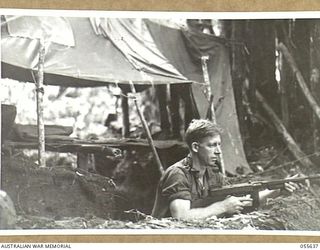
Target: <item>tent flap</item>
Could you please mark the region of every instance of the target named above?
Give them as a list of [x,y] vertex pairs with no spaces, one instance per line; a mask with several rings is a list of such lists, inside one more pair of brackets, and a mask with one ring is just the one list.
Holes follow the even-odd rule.
[[157,47],[145,23],[142,19],[127,19],[105,18],[98,22],[93,23],[99,23],[100,32],[110,39],[113,43],[123,54],[127,59],[137,70],[158,75],[162,75],[179,79],[187,80],[162,54]]
[[[222,135],[223,145],[223,155],[227,171],[234,173],[246,173],[251,172],[246,159],[239,127],[237,112],[236,113],[235,98],[232,84],[231,69],[228,50],[222,41],[211,35],[200,33],[191,33],[183,32],[191,49],[194,60],[199,60],[199,65],[201,56],[205,55],[209,55],[208,67],[211,92],[214,97],[214,103],[217,122],[224,130]],[[201,104],[202,106],[198,105],[201,114],[205,116],[208,106]],[[200,100],[204,98],[202,93],[198,90],[195,94],[196,95],[195,99]]]
[[4,18],[7,25],[10,36],[15,37],[22,37],[31,39],[35,39],[46,38],[48,41],[67,46],[75,46],[74,36],[70,24],[66,18],[60,17],[49,17],[11,16],[7,15]]

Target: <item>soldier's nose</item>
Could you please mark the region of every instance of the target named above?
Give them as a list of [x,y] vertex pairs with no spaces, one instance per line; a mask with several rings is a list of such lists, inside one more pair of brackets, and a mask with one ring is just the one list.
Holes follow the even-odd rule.
[[217,146],[215,150],[215,154],[221,154],[221,147],[219,146]]

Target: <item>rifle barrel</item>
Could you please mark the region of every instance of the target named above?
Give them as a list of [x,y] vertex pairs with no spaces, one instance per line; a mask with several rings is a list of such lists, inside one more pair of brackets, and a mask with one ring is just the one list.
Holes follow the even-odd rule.
[[279,179],[267,181],[259,181],[256,183],[261,183],[261,185],[269,189],[276,189],[280,186],[286,183],[292,182],[296,183],[300,183],[305,181],[308,180],[320,179],[320,174],[316,174],[318,175],[305,176],[293,178]]

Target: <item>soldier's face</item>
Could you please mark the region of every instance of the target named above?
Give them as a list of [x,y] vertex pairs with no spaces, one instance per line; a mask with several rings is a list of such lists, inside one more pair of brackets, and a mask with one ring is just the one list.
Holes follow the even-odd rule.
[[221,150],[221,139],[219,135],[215,135],[217,136],[213,136],[207,137],[198,142],[198,147],[197,155],[201,163],[206,166],[215,166],[218,160],[219,161],[220,160]]

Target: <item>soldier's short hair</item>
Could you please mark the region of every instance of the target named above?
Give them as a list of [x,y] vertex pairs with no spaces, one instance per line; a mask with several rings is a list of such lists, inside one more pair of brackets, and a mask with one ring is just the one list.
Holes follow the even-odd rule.
[[185,135],[185,140],[188,146],[191,147],[192,142],[198,142],[205,138],[209,136],[212,136],[221,135],[222,131],[222,130],[219,126],[208,120],[202,119],[196,119],[192,120],[187,129]]

